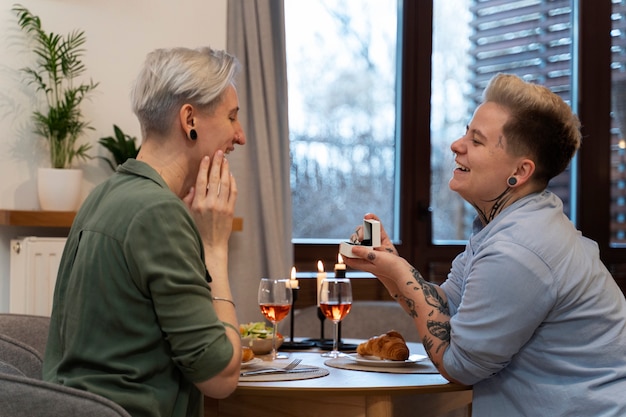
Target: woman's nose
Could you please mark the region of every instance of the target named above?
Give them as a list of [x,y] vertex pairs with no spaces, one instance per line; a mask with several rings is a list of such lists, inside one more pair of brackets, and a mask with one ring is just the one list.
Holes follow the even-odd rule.
[[246,136],[242,128],[240,131],[240,132],[237,133],[235,137],[235,142],[240,145],[244,145],[246,142]]
[[454,153],[459,153],[462,147],[462,141],[463,137],[461,137],[451,143],[450,148]]

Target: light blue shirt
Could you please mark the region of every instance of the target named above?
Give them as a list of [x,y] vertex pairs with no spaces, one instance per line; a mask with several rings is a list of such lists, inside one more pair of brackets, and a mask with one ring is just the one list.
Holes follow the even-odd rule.
[[474,233],[463,252],[454,260],[447,281],[441,285],[447,296],[452,317],[450,345],[444,355],[444,366],[449,375],[459,381],[474,386],[473,413],[475,417],[556,416],[626,416],[626,302],[622,292],[599,258],[599,251],[596,243],[582,236],[564,214],[561,200],[550,191],[525,197],[504,210],[484,228],[476,221]]

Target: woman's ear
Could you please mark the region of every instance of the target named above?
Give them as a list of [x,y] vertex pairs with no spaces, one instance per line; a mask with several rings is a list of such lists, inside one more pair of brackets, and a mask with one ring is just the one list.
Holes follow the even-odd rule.
[[521,160],[514,175],[517,179],[517,183],[520,185],[529,181],[535,171],[536,167],[534,161],[526,158]]
[[189,129],[194,127],[195,108],[190,104],[187,103],[182,105],[180,109],[179,116],[182,127]]
[[189,139],[194,140],[197,138],[197,134],[194,128],[195,127],[194,112],[194,107],[189,104],[185,104],[180,108],[179,115],[179,119],[180,125],[186,137],[191,138]]

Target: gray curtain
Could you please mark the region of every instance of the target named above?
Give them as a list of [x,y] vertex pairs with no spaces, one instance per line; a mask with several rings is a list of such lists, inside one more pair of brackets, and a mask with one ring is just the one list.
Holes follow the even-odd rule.
[[284,8],[282,0],[228,0],[227,5],[227,50],[240,60],[242,69],[237,85],[240,107],[240,116],[247,138],[247,144],[229,156],[239,190],[236,215],[244,217],[243,232],[235,232],[231,241],[230,276],[238,307],[240,322],[262,320],[256,301],[259,278],[263,276],[288,278],[293,261],[290,175],[289,136],[287,110],[287,87],[284,18]]

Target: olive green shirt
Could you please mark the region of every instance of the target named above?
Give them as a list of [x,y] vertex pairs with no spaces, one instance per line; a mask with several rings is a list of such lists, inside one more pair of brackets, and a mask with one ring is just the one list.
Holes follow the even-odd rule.
[[68,237],[60,265],[55,291],[50,331],[44,362],[44,379],[99,394],[119,404],[135,417],[174,417],[199,416],[202,412],[202,395],[193,383],[207,380],[225,368],[233,355],[233,348],[225,334],[225,328],[213,309],[201,238],[193,220],[184,204],[167,186],[161,177],[148,164],[130,159],[107,180],[92,191],[78,212]]

